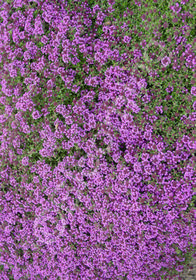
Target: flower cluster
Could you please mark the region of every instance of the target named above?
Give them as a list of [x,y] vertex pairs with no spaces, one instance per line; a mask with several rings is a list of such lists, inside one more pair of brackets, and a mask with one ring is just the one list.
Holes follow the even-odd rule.
[[[187,49],[180,55],[180,49],[172,53],[166,50],[160,55],[158,48],[164,49],[166,43],[152,40],[150,48],[154,51],[146,52],[147,38],[141,38],[141,45],[134,41],[138,34],[137,28],[129,31],[128,22],[118,26],[117,21],[113,16],[115,1],[108,1],[107,9],[95,4],[92,10],[86,3],[75,3],[75,9],[70,5],[53,1],[21,1],[1,3],[0,42],[2,53],[0,65],[1,94],[0,99],[0,125],[1,129],[0,164],[0,200],[1,246],[0,263],[2,279],[85,279],[153,279],[167,279],[167,274],[173,270],[173,276],[184,269],[184,257],[195,245],[195,211],[190,206],[194,193],[196,175],[194,154],[196,143],[190,132],[194,127],[196,86],[189,87],[192,112],[186,108],[186,116],[182,106],[180,124],[183,128],[183,120],[189,124],[189,131],[184,130],[176,137],[171,127],[165,130],[177,139],[169,146],[167,139],[162,133],[157,134],[157,125],[160,130],[170,116],[166,105],[178,92],[175,84],[167,83],[163,91],[172,95],[163,97],[157,94],[161,87],[149,86],[163,79],[162,73],[185,66],[191,71],[195,66],[195,60],[191,45],[186,45],[186,40],[181,42]],[[183,17],[183,6],[176,4],[170,7],[171,12]],[[149,75],[136,69],[139,62],[148,64]],[[114,23],[109,26],[105,24],[109,18]],[[101,26],[103,32],[98,38],[97,33]],[[154,30],[155,38],[160,37],[158,30]],[[133,12],[127,9],[124,17]],[[119,29],[121,34],[120,39],[116,39]],[[188,61],[181,64],[185,56]],[[135,6],[145,5],[135,2]],[[144,22],[148,12],[142,17]],[[130,71],[126,65],[132,65]]]

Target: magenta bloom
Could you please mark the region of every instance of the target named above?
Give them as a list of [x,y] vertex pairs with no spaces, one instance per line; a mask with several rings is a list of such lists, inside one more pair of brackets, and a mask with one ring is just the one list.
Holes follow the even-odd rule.
[[166,88],[166,91],[169,93],[173,91],[173,86],[170,86]]
[[131,37],[126,36],[125,35],[123,40],[125,43],[129,43],[131,39]]
[[194,85],[191,89],[191,94],[195,96],[196,96],[196,87]]
[[193,104],[193,108],[196,112],[196,100]]
[[22,164],[25,166],[27,166],[29,163],[29,158],[28,157],[24,157],[22,160]]
[[162,65],[165,67],[167,67],[171,62],[170,58],[166,56],[161,60]]
[[141,79],[137,84],[137,85],[139,89],[144,88],[148,87],[147,86],[147,82],[146,84],[145,79]]
[[32,114],[33,119],[37,119],[41,117],[43,115],[39,113],[40,112],[36,110],[36,112],[35,110]]
[[181,8],[177,2],[175,5],[176,6],[172,6],[170,7],[173,12],[179,13],[181,10]]

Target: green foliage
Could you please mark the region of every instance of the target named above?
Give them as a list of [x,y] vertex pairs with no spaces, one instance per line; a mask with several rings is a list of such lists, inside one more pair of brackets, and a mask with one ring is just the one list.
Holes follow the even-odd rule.
[[4,265],[0,265],[0,271],[3,271],[4,267]]

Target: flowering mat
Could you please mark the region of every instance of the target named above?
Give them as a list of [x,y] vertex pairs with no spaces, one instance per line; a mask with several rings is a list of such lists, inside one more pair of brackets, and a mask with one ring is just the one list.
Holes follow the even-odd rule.
[[123,0],[68,0],[0,0],[0,275],[0,279],[87,280],[114,280],[183,279],[180,275],[191,269],[191,262],[196,255],[196,121],[196,56],[195,1]]

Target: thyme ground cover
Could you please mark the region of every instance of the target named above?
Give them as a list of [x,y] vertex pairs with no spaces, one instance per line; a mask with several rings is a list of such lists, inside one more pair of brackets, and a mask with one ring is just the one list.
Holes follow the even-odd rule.
[[46,1],[9,0],[1,1],[0,12],[0,159],[0,274],[3,279],[176,279],[195,253],[195,203],[196,199],[195,186],[195,152],[196,144],[195,117],[196,103],[195,64],[195,25],[196,11],[193,1],[92,1]]

